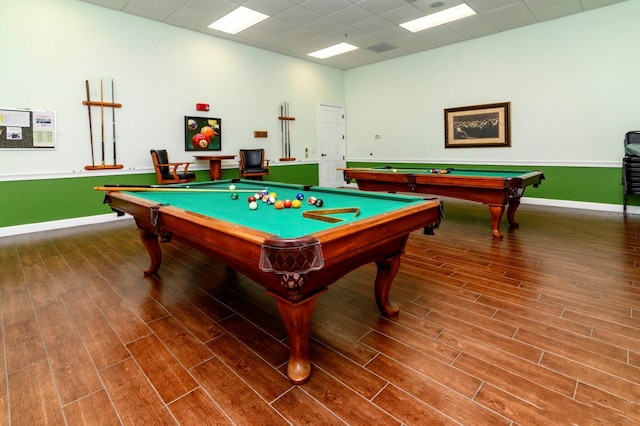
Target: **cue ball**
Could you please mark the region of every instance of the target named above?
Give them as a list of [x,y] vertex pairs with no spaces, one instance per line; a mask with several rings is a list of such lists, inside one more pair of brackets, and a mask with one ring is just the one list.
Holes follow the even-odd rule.
[[296,195],[296,199],[302,201],[300,200],[304,200],[305,196],[303,193],[299,193]]
[[257,202],[253,201],[249,203],[249,207],[251,210],[255,210],[259,207],[258,206]]
[[324,203],[322,199],[317,199],[314,204],[315,204],[316,207],[322,207]]
[[233,185],[229,185],[229,190],[235,190],[236,188],[236,186],[232,184]]

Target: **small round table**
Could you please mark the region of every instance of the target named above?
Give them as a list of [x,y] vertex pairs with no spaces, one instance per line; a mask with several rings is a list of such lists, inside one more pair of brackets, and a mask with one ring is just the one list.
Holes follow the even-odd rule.
[[208,160],[210,166],[209,171],[210,179],[213,181],[221,179],[222,169],[221,162],[223,161],[221,160],[234,159],[236,155],[197,155],[193,157],[198,160]]

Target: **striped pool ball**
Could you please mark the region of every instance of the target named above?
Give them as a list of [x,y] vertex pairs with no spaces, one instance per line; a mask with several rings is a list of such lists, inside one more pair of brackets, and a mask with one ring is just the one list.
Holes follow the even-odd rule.
[[313,197],[309,197],[307,200],[310,205],[315,205],[316,199],[316,198],[312,196]]

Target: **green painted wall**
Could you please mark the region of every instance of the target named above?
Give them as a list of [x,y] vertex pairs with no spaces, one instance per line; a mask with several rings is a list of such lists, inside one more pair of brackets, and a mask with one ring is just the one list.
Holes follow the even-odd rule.
[[[108,206],[103,204],[104,192],[94,191],[94,187],[109,184],[131,184],[148,185],[157,183],[155,173],[123,175],[36,180],[14,181],[0,182],[0,227],[6,227],[105,214],[111,212]],[[318,168],[316,163],[298,165],[271,167],[269,180],[305,184],[318,184]],[[238,178],[238,169],[223,169],[222,179]],[[198,182],[208,180],[208,170],[200,170],[196,172]]]
[[[105,214],[110,212],[109,207],[103,204],[104,193],[92,189],[107,184],[136,184],[147,185],[156,183],[155,174],[147,173],[135,175],[123,175],[37,180],[0,182],[0,227],[14,226],[35,223]],[[539,188],[528,188],[525,195],[529,197],[609,204],[622,204],[621,168],[571,167],[546,166],[542,167],[520,166],[511,167],[488,165],[484,166],[428,164],[349,162],[348,167],[368,167],[384,165],[403,167],[486,169],[502,169],[519,170],[538,169],[544,171],[545,179]],[[274,181],[313,185],[318,184],[318,164],[295,164],[283,166],[271,167],[269,180]],[[238,178],[238,169],[223,169],[222,179]],[[208,171],[200,170],[196,172],[198,181],[208,180]],[[629,201],[630,205],[640,205],[640,197],[631,197]]]

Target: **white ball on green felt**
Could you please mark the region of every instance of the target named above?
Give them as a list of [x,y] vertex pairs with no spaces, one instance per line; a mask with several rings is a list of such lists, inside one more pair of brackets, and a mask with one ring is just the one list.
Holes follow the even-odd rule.
[[235,190],[236,188],[236,186],[232,184],[233,185],[229,185],[229,190]]
[[253,201],[249,203],[249,208],[252,210],[256,210],[258,208],[258,204],[254,201]]

